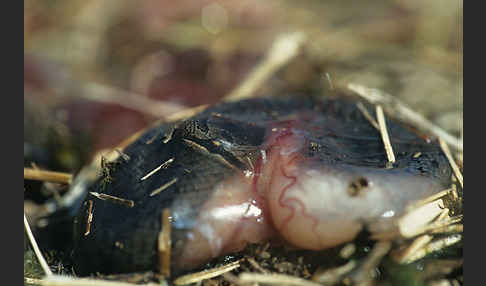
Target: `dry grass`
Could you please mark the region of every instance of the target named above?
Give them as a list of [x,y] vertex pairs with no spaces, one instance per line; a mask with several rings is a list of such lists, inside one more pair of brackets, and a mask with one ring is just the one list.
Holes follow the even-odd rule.
[[[433,8],[406,1],[398,1],[394,4],[368,3],[369,8],[362,5],[344,6],[339,4],[309,2],[300,4],[281,0],[275,9],[292,10],[281,19],[271,13],[262,15],[250,9],[248,13],[253,17],[255,28],[250,23],[225,26],[217,37],[201,26],[198,13],[187,7],[177,7],[192,16],[179,18],[166,17],[167,27],[147,21],[134,11],[148,13],[130,5],[100,4],[95,1],[70,1],[54,7],[32,1],[25,4],[25,52],[63,63],[60,73],[54,72],[45,78],[46,90],[36,88],[26,79],[28,93],[47,95],[46,106],[52,110],[75,99],[106,104],[115,104],[140,113],[147,118],[146,129],[158,122],[155,118],[172,121],[183,119],[203,110],[210,102],[186,106],[150,96],[147,83],[164,74],[146,60],[161,50],[180,51],[195,49],[207,51],[213,64],[205,76],[210,90],[221,90],[219,100],[232,100],[265,94],[275,94],[291,91],[327,89],[347,89],[382,107],[387,115],[409,123],[427,135],[439,138],[459,184],[419,203],[411,209],[408,215],[423,218],[413,220],[413,226],[405,221],[395,233],[382,234],[372,250],[368,252],[369,241],[356,241],[350,254],[343,257],[331,251],[326,252],[333,263],[305,263],[303,259],[291,260],[292,253],[263,246],[245,251],[242,259],[217,264],[202,271],[177,277],[171,283],[163,278],[171,276],[169,268],[161,269],[164,277],[153,276],[153,282],[144,285],[167,284],[184,285],[192,283],[199,285],[302,285],[385,285],[405,271],[411,281],[425,281],[430,285],[440,285],[452,271],[458,271],[449,284],[460,283],[462,271],[462,251],[447,255],[451,245],[462,244],[462,193],[463,189],[462,164],[462,122],[459,127],[455,124],[462,119],[462,4],[453,3],[443,9],[445,17],[438,17]],[[40,252],[35,251],[47,277],[40,279],[26,275],[24,281],[28,285],[134,285],[127,282],[97,279],[84,279],[53,276]],[[251,66],[237,82],[224,89],[218,79],[230,81],[223,76],[235,67],[222,64],[235,53],[259,55],[258,61],[245,64]],[[71,174],[55,174],[24,168],[24,178],[67,183],[71,181]],[[415,263],[428,263],[431,252],[437,257],[430,261],[441,268],[430,273],[403,270]],[[122,150],[145,130],[118,138],[116,150]],[[244,19],[229,0],[226,13],[244,23]],[[370,116],[370,122],[386,134],[381,115],[376,120]],[[160,249],[166,263],[167,257],[167,240]],[[391,274],[376,276],[376,269],[388,271],[397,270]],[[454,262],[443,267],[442,253]],[[429,95],[438,104],[425,104]],[[26,95],[26,100],[38,103],[37,98]],[[259,24],[265,26],[266,32],[259,32]],[[47,74],[52,68],[40,65]],[[424,76],[418,87],[415,78]],[[393,152],[388,150],[389,160],[393,161]],[[43,20],[43,25],[35,24],[38,18]],[[36,249],[33,237],[29,234],[32,245]],[[69,75],[67,80],[61,76],[63,72]],[[430,5],[447,6],[444,2]]]

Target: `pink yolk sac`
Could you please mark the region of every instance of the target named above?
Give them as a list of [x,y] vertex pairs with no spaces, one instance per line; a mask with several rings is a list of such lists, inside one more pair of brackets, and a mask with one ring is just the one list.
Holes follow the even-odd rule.
[[408,175],[366,167],[344,166],[338,168],[324,165],[319,162],[302,155],[297,149],[303,147],[302,137],[294,134],[286,134],[277,139],[278,145],[272,146],[267,158],[267,164],[262,175],[271,178],[261,187],[265,195],[272,222],[279,233],[289,242],[295,246],[306,249],[321,250],[352,240],[366,224],[375,223],[386,223],[396,216],[403,213],[405,206],[409,203],[443,189],[436,181],[416,175]]
[[443,189],[449,182],[451,171],[446,159],[437,144],[428,142],[392,120],[387,123],[397,161],[389,168],[380,134],[364,117],[353,100],[345,97],[327,98],[308,96],[283,96],[274,98],[262,98],[217,105],[187,120],[173,124],[163,124],[148,131],[122,152],[126,155],[105,167],[103,176],[90,184],[78,179],[72,186],[87,186],[89,192],[101,193],[133,202],[130,206],[88,195],[81,206],[75,221],[75,244],[74,255],[77,273],[88,274],[94,272],[111,273],[158,269],[157,237],[161,229],[161,209],[170,209],[173,270],[177,272],[196,268],[217,257],[243,250],[250,243],[273,241],[308,250],[323,250],[352,240],[364,229],[374,232],[389,230],[410,204]]
[[249,243],[261,243],[273,238],[282,238],[288,243],[299,248],[311,250],[323,250],[351,240],[368,224],[373,224],[384,231],[396,216],[402,214],[407,204],[443,189],[437,181],[421,176],[367,167],[347,166],[338,167],[325,165],[317,159],[306,156],[304,150],[309,144],[304,131],[290,127],[273,127],[251,170],[247,170],[219,184],[203,207],[193,229],[186,233],[186,240],[182,254],[176,259],[176,266],[183,268],[192,268],[198,266],[212,258],[242,250]]

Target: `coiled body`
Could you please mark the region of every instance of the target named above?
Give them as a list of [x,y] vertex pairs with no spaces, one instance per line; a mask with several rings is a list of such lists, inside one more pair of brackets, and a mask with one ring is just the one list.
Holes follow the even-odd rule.
[[120,203],[88,195],[75,221],[75,260],[77,273],[86,274],[94,272],[111,273],[157,269],[157,238],[161,228],[161,213],[164,208],[170,209],[172,229],[172,262],[177,270],[194,268],[214,257],[243,249],[248,242],[262,242],[275,237],[297,247],[316,250],[328,248],[353,239],[365,227],[383,230],[404,211],[407,204],[442,190],[450,179],[451,171],[445,157],[436,143],[428,143],[404,127],[389,119],[387,125],[396,158],[393,168],[386,168],[387,159],[380,134],[365,118],[352,99],[344,97],[319,97],[303,95],[268,97],[216,105],[182,122],[162,124],[146,132],[122,152],[128,156],[110,164],[110,172],[91,185],[88,191],[120,198],[134,204]]

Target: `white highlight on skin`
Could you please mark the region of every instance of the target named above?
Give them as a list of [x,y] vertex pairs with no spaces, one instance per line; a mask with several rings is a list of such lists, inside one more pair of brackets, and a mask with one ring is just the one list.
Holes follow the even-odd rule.
[[245,170],[244,173],[245,177],[247,178],[251,178],[253,176],[253,172],[249,170]]
[[247,217],[256,217],[262,215],[262,210],[253,204],[247,202],[237,205],[233,205],[215,208],[204,214],[200,219],[207,220],[239,220],[242,216]]
[[208,223],[204,223],[197,226],[197,229],[206,239],[211,248],[211,252],[213,258],[219,255],[221,251],[222,247],[222,240],[221,238],[212,226]]
[[267,159],[266,152],[265,150],[260,150],[262,160],[263,164],[266,164],[267,163]]

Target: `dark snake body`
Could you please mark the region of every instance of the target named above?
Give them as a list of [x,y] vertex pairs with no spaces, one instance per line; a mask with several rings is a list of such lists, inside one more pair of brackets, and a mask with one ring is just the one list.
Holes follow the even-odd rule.
[[[256,158],[265,139],[265,131],[270,122],[301,119],[310,127],[307,135],[312,143],[305,150],[307,156],[316,158],[327,165],[352,165],[383,169],[387,160],[380,134],[365,118],[356,106],[356,101],[345,97],[322,97],[294,95],[251,99],[230,103],[223,103],[213,106],[183,122],[162,124],[149,130],[123,151],[130,159],[119,158],[114,163],[110,163],[109,181],[103,176],[91,186],[88,191],[106,194],[133,201],[133,207],[115,203],[88,195],[75,220],[75,244],[74,257],[76,273],[83,275],[94,272],[117,273],[157,269],[157,238],[161,228],[161,213],[164,208],[177,208],[184,211],[183,219],[174,221],[172,231],[173,255],[177,256],[178,243],[182,244],[184,230],[191,228],[203,204],[209,197],[215,185],[247,167],[241,158]],[[433,178],[445,185],[449,180],[452,172],[437,143],[428,143],[422,138],[396,122],[387,119],[387,125],[396,159],[393,169]],[[89,234],[85,236],[89,201],[92,201],[92,218]],[[145,180],[140,179],[172,157],[172,162]],[[326,134],[313,134],[312,125],[328,125]],[[154,196],[150,196],[151,192],[175,178],[176,182]],[[229,147],[215,144],[217,140],[230,143]],[[203,150],[196,149],[186,141],[197,143]],[[305,116],[311,113],[321,114],[318,118]],[[181,201],[181,197],[191,199]]]

